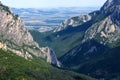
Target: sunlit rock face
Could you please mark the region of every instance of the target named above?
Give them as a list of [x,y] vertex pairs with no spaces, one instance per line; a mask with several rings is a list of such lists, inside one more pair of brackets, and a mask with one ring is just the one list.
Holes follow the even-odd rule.
[[86,15],[82,15],[74,17],[73,17],[70,19],[65,20],[65,21],[58,26],[54,31],[55,32],[57,32],[65,29],[69,27],[78,27],[78,26],[83,24],[88,21],[91,20],[91,16],[88,14]]
[[33,40],[32,36],[30,34],[26,29],[24,26],[23,22],[20,18],[19,16],[14,15],[9,7],[3,6],[1,3],[0,8],[1,8],[0,11],[0,36],[1,36],[5,39],[7,39],[12,40],[15,44],[20,45],[24,45],[22,44],[29,45],[36,45],[34,41]]
[[119,43],[120,37],[120,0],[107,0],[105,4],[103,6],[100,11],[102,12],[100,13],[106,17],[102,20],[92,25],[86,32],[85,38],[84,41],[91,39],[96,39],[102,43],[104,44],[111,43],[109,44],[115,43]]
[[[15,53],[19,56],[24,57],[26,59],[32,59],[34,54],[37,57],[41,57],[46,59],[47,56],[47,62],[49,62],[49,63],[57,65],[57,61],[58,61],[55,55],[56,54],[54,53],[53,53],[48,50],[50,52],[42,52],[41,48],[38,45],[33,39],[33,38],[26,28],[25,29],[24,24],[23,22],[18,15],[14,15],[10,8],[6,6],[4,6],[0,1],[0,49],[10,50],[11,51]],[[54,54],[54,57],[51,56],[53,56]],[[48,47],[47,49],[49,49]]]
[[54,51],[50,48],[48,47],[42,47],[44,48],[40,48],[42,52],[47,54],[47,62],[51,63],[58,66],[59,68],[61,66],[59,61],[58,61]]

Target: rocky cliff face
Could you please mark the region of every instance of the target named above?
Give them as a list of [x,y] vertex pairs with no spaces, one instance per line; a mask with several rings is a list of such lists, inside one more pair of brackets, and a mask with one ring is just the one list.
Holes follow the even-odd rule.
[[6,39],[10,40],[15,43],[15,44],[20,46],[25,45],[33,45],[38,46],[33,40],[32,36],[31,35],[24,26],[23,22],[18,15],[14,15],[9,7],[5,6],[1,3],[0,6],[0,35],[1,39]]
[[[102,13],[108,12],[108,8],[109,10],[112,10],[112,7],[114,7],[120,5],[120,0],[107,0],[104,5],[101,8],[100,10]],[[111,8],[111,9],[110,9]]]
[[[108,17],[101,21],[97,23],[96,23],[89,28],[86,32],[85,35],[83,43],[84,42],[88,41],[86,40],[94,39],[101,43],[102,44],[107,45],[105,44],[113,44],[114,43],[119,44],[120,36],[120,27],[112,21],[110,16],[108,16]],[[116,47],[114,46],[116,45],[112,46],[114,45],[111,45],[111,47]]]
[[112,4],[113,6],[113,0],[107,0],[103,6],[101,7],[101,11],[102,13],[106,11],[106,9],[108,9]]
[[47,52],[47,62],[51,63],[58,66],[59,68],[61,66],[59,61],[58,61],[55,53],[51,48],[47,47],[42,47],[44,48],[40,48],[42,52],[46,54]]
[[[1,2],[0,5],[0,48],[7,50],[9,50],[17,54],[18,55],[27,59],[30,59],[28,58],[32,59],[32,55],[36,55],[34,56],[46,58],[47,56],[47,61],[51,63],[54,64],[55,60],[57,63],[57,57],[54,61],[53,57],[50,56],[54,56],[53,55],[55,56],[55,54],[51,52],[46,52],[48,53],[42,52],[42,50],[41,49],[35,41],[34,41],[32,36],[31,35],[24,26],[24,23],[23,22],[18,15],[14,15],[10,8],[6,6],[4,6]],[[51,57],[49,60],[51,61],[48,61],[48,58]],[[48,47],[47,49],[49,49]]]
[[[102,11],[101,15],[102,13],[102,15],[107,15],[104,19],[92,25],[86,32],[84,40],[87,41],[85,40],[95,39],[100,42],[100,43],[105,45],[105,44],[119,44],[120,36],[120,5],[117,5],[117,2],[115,5],[115,0],[108,0],[101,9]],[[112,45],[112,47],[115,47],[115,45],[114,46]],[[99,14],[98,16],[100,16]],[[104,11],[104,14],[103,13]]]
[[83,24],[88,21],[91,20],[91,15],[87,14],[88,15],[82,15],[74,17],[73,17],[70,19],[66,20],[57,27],[54,31],[55,32],[57,32],[65,29],[69,27],[76,27]]

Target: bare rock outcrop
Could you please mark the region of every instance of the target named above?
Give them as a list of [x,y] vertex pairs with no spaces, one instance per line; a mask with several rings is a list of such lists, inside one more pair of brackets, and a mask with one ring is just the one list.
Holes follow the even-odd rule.
[[86,15],[82,15],[74,17],[73,17],[70,19],[65,20],[65,21],[58,26],[54,31],[55,32],[57,32],[65,29],[69,27],[76,27],[83,24],[88,21],[91,20],[92,17],[88,14]]
[[[10,50],[11,51],[15,53],[19,56],[24,57],[26,59],[30,59],[34,58],[32,57],[33,55],[37,57],[41,57],[46,59],[47,56],[47,62],[51,62],[49,63],[54,64],[58,66],[55,62],[55,61],[57,62],[58,61],[55,55],[55,53],[54,53],[50,51],[51,52],[46,52],[42,51],[38,44],[33,40],[33,38],[26,28],[25,29],[24,24],[23,22],[18,15],[14,15],[10,8],[6,6],[4,6],[0,1],[0,49]],[[55,58],[53,57],[51,56],[55,56]],[[49,49],[48,47],[47,49]]]

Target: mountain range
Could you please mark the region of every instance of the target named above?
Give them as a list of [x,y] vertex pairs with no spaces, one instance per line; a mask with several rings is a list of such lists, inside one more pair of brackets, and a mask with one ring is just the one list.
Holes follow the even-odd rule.
[[70,18],[71,19],[66,20],[59,25],[56,29],[47,33],[40,33],[36,31],[30,31],[33,36],[34,40],[39,43],[41,43],[42,46],[50,46],[55,51],[58,58],[62,65],[62,68],[69,70],[71,70],[91,76],[101,80],[101,79],[110,80],[119,80],[120,78],[120,64],[119,66],[120,61],[119,57],[120,57],[119,51],[120,47],[120,0],[107,0],[100,10],[96,11],[94,11],[86,15],[82,15]]
[[[107,0],[100,10],[94,11],[85,15],[81,15],[73,17],[63,22],[56,28],[55,29],[48,32],[40,33],[41,32],[32,30],[28,31],[24,26],[24,24],[19,15],[15,15],[10,8],[4,5],[0,2],[0,58],[0,80],[97,80],[119,80],[120,78],[120,58],[119,60],[120,54],[119,50],[120,48],[120,0]],[[95,78],[90,78],[93,77]]]
[[91,80],[95,79],[88,76],[87,76],[70,71],[60,69],[56,68],[61,66],[61,65],[56,56],[55,53],[52,48],[48,47],[40,47],[37,42],[34,41],[32,36],[28,30],[25,27],[23,22],[19,16],[14,14],[10,8],[9,7],[4,5],[0,2],[0,80],[79,80],[77,79],[86,80]]

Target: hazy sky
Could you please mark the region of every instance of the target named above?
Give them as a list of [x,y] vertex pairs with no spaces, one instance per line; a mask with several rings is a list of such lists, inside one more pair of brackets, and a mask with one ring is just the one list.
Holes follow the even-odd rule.
[[1,1],[3,2],[1,3],[5,3],[3,4],[7,5],[11,7],[24,8],[38,8],[49,7],[47,8],[52,7],[98,7],[103,5],[103,4],[106,0],[0,0]]

